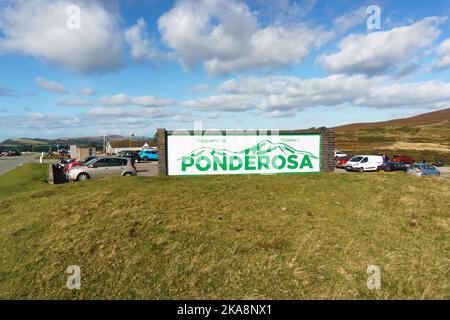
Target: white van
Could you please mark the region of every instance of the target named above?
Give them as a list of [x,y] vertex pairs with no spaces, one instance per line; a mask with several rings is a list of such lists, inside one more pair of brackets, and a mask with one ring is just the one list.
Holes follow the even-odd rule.
[[383,156],[375,155],[355,155],[357,156],[353,156],[347,163],[346,166],[346,170],[351,171],[357,171],[361,172],[368,171],[377,171],[379,166],[381,166],[384,162]]

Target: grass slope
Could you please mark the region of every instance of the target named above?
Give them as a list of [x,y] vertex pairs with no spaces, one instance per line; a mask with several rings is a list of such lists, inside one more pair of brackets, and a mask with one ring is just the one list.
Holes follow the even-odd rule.
[[[88,298],[153,299],[174,298],[192,299],[207,298],[342,299],[450,298],[449,284],[450,214],[450,180],[434,178],[421,179],[400,173],[237,176],[149,178],[108,178],[95,181],[54,186],[45,183],[46,167],[31,163],[0,177],[0,298],[56,298],[83,299]],[[69,291],[66,287],[66,267],[75,264],[81,266],[82,290]],[[376,292],[368,290],[366,269],[371,263],[381,267],[382,289]]]
[[436,154],[448,164],[450,163],[450,120],[429,124],[403,126],[397,125],[375,127],[351,128],[347,130],[341,129],[336,129],[336,145],[337,149],[348,152],[352,154],[375,153],[382,153],[390,155],[399,154],[406,154],[412,156],[418,161],[425,159],[432,162]]

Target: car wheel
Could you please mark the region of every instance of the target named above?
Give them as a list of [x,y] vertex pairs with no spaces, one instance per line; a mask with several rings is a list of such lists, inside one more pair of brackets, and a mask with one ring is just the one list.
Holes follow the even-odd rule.
[[364,169],[363,168],[359,168],[358,171],[360,172],[364,172]]
[[132,176],[132,173],[131,172],[127,172],[123,174],[123,176],[128,177]]
[[80,173],[77,177],[77,179],[75,180],[80,181],[85,181],[90,179],[89,175],[85,173]]
[[148,157],[144,157],[143,160],[145,161],[149,161],[149,158]]

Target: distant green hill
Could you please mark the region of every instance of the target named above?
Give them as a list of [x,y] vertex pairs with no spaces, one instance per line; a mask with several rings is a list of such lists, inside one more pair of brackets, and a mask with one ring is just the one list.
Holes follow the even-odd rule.
[[[30,138],[22,137],[24,138],[11,138],[4,141],[0,143],[0,149],[17,149],[23,151],[34,151],[41,152],[46,151],[50,148],[55,149],[57,145],[61,147],[65,147],[67,148],[71,145],[85,146],[89,146],[95,144],[100,148],[103,144],[104,136],[92,136],[90,137],[76,137],[62,138],[52,139]],[[129,138],[119,135],[110,135],[109,137],[110,141],[122,140],[126,140]]]
[[16,139],[9,139],[5,140],[0,144],[5,145],[20,145],[24,144],[41,145],[47,144],[51,143],[50,140],[35,138],[20,138]]

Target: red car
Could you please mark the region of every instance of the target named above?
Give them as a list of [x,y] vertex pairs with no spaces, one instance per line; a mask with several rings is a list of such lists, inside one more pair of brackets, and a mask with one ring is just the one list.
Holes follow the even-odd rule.
[[87,157],[87,158],[81,161],[76,161],[66,164],[64,169],[66,174],[70,169],[74,168],[73,167],[85,165],[83,164],[97,157]]
[[351,156],[346,156],[348,157],[337,157],[335,161],[335,166],[338,168],[345,168],[346,165],[349,160],[350,158],[351,160]]
[[415,162],[414,159],[413,159],[410,157],[402,155],[395,155],[389,160],[392,162],[401,162],[407,164],[411,164]]

